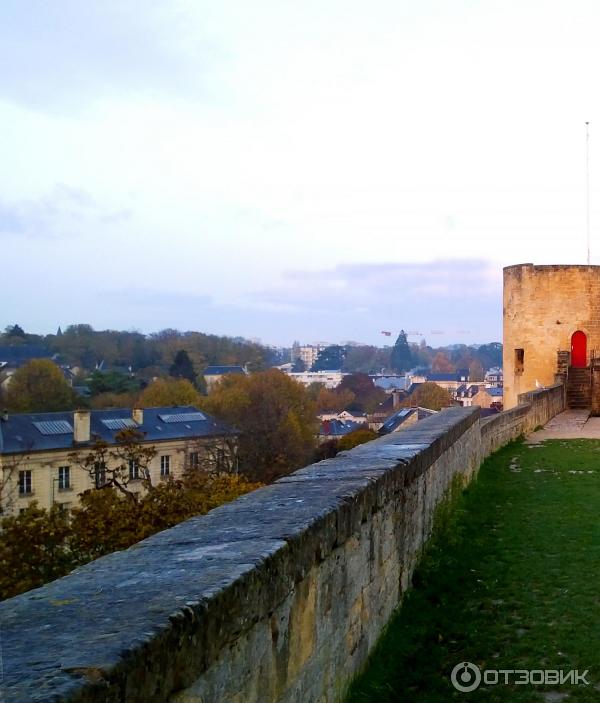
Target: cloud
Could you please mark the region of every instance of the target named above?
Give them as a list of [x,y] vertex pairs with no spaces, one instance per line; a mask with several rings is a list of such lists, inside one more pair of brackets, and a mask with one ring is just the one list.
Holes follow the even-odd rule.
[[502,298],[501,267],[484,260],[461,259],[416,263],[349,264],[318,271],[289,271],[278,285],[255,293],[251,299],[258,308],[270,305],[286,306],[298,316],[311,319],[315,334],[324,338],[337,333],[340,338],[367,338],[371,342],[376,341],[381,330],[412,330],[427,338],[434,334],[436,343],[464,342],[469,343],[499,339],[501,335],[501,302]]
[[36,198],[8,201],[0,199],[0,235],[11,235],[38,238],[59,237],[63,235],[81,234],[81,229],[91,223],[112,224],[130,219],[132,215],[131,210],[123,209],[113,211],[102,206],[86,191],[58,183],[48,194]]
[[202,85],[202,71],[196,62],[189,62],[189,52],[198,52],[190,42],[186,42],[186,15],[184,3],[174,0],[166,5],[156,0],[57,0],[51,3],[44,0],[3,0],[0,25],[0,95],[11,101],[35,108],[74,106],[101,97],[106,93],[196,93]]

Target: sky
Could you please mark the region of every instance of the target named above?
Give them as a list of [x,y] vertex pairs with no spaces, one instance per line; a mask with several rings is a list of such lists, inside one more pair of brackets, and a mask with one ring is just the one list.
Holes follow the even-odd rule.
[[169,327],[252,338],[278,345],[312,341],[390,343],[381,331],[410,330],[412,340],[438,344],[501,341],[502,266],[518,263],[586,263],[586,120],[589,124],[591,263],[600,264],[600,94],[596,87],[600,53],[600,5],[594,1],[378,0],[218,0],[1,0],[0,13],[0,328],[17,322],[31,332],[46,333],[72,323],[149,332]]

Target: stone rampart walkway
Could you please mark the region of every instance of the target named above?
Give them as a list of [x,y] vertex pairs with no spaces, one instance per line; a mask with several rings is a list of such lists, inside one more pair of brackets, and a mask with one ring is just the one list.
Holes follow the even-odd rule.
[[591,417],[588,410],[571,409],[561,413],[551,420],[543,429],[533,433],[527,437],[526,443],[531,444],[539,444],[544,441],[550,439],[600,439],[600,417]]
[[[376,649],[363,676],[354,683],[347,703],[445,703],[449,701],[531,703],[579,703],[600,701],[600,442],[596,439],[571,439],[567,437],[600,437],[599,422],[583,413],[567,412],[558,417],[543,431],[532,434],[536,444],[514,443],[498,451],[482,465],[478,478],[455,503],[452,510],[438,519],[438,528],[404,601]],[[459,682],[476,684],[472,692],[462,693],[452,682],[453,669],[466,678]],[[555,437],[541,444],[541,437]],[[475,672],[482,676],[478,686]]]

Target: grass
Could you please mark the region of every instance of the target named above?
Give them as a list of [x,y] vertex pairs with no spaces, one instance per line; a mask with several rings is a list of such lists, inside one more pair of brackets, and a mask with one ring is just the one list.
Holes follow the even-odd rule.
[[[364,673],[352,684],[346,703],[440,703],[452,700],[483,701],[558,701],[600,701],[600,441],[590,440],[554,440],[532,447],[518,441],[502,449],[483,463],[477,480],[457,499],[450,519],[446,514],[414,577],[414,585],[379,642]],[[476,663],[481,669],[588,669],[590,685],[483,685],[473,693],[460,693],[453,688],[449,676],[453,667],[463,661]]]

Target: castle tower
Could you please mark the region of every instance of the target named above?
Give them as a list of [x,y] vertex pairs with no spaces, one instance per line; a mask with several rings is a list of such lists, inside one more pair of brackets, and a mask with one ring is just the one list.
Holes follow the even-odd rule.
[[508,409],[517,405],[518,394],[536,389],[536,383],[547,386],[555,382],[557,372],[568,373],[568,393],[571,407],[589,407],[591,403],[591,366],[596,355],[600,354],[600,266],[582,265],[547,265],[537,266],[527,263],[504,268],[503,321],[503,334],[504,408]]

